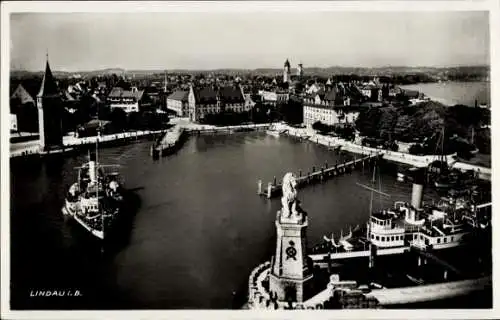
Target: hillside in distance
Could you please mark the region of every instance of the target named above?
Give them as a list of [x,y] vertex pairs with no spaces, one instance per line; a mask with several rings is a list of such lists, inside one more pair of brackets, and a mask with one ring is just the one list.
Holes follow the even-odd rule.
[[[470,75],[479,78],[489,78],[490,66],[468,66],[446,67],[419,67],[389,66],[369,68],[361,67],[346,67],[334,66],[332,67],[314,67],[304,68],[304,74],[325,77],[333,75],[348,74],[353,74],[361,76],[380,76],[403,75],[419,74],[438,75]],[[235,69],[223,68],[210,70],[182,69],[146,70],[128,70],[121,68],[107,68],[99,70],[70,72],[53,70],[55,77],[68,77],[72,75],[78,74],[82,76],[91,77],[101,75],[110,75],[114,74],[119,75],[134,76],[144,76],[156,74],[162,74],[166,72],[170,74],[210,74],[243,75],[255,75],[270,76],[281,75],[284,69],[280,68]],[[36,72],[21,70],[11,70],[11,77],[16,78],[23,78],[32,75],[43,75],[41,70]],[[295,74],[296,69],[292,67],[292,74]]]

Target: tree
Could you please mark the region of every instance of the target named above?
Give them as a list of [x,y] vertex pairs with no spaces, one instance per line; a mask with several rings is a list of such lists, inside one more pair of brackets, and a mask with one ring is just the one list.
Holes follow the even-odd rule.
[[112,121],[113,127],[118,131],[125,131],[127,128],[127,115],[125,111],[123,109],[119,108],[113,108],[113,109],[110,115],[110,121]]
[[355,124],[358,130],[362,136],[379,137],[379,125],[380,119],[382,115],[382,111],[378,108],[369,108],[360,112]]

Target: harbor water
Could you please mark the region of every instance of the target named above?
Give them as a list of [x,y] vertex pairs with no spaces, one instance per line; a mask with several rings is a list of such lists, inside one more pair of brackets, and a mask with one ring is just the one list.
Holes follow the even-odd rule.
[[[275,215],[281,205],[279,197],[270,200],[257,196],[257,180],[262,179],[265,185],[275,177],[280,180],[287,171],[306,173],[315,167],[351,159],[353,155],[329,150],[325,147],[287,137],[276,138],[262,133],[239,133],[231,135],[190,136],[177,153],[154,161],[149,155],[150,142],[145,141],[125,146],[102,149],[99,154],[101,163],[121,165],[120,169],[125,185],[130,192],[131,223],[124,225],[124,240],[111,252],[102,254],[95,242],[80,226],[63,219],[61,209],[67,189],[76,179],[76,167],[86,160],[85,152],[75,156],[48,159],[41,162],[29,162],[18,159],[11,161],[11,305],[13,309],[228,309],[241,307],[246,300],[248,276],[255,266],[270,259],[275,247]],[[367,167],[300,190],[299,197],[310,218],[308,233],[309,247],[319,242],[325,234],[347,232],[349,227],[365,223],[369,215],[370,193],[355,183],[368,184],[372,176],[372,168]],[[397,166],[384,163],[376,187],[389,194],[390,198],[374,196],[373,209],[389,206],[395,201],[410,201],[411,186],[396,181]],[[70,290],[78,290],[80,296],[33,297],[40,290]],[[427,190],[423,201],[436,199],[437,195]]]
[[479,105],[482,104],[491,105],[490,94],[490,82],[476,81],[478,82],[452,82],[430,83],[423,83],[401,86],[402,89],[416,90],[421,92],[432,99],[440,102],[446,105],[451,105],[461,104],[474,107],[476,100]]

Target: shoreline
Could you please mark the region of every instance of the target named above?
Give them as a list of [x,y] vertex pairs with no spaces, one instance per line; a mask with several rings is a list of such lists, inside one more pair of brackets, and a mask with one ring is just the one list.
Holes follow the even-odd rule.
[[[332,148],[336,148],[340,147],[341,150],[357,154],[366,155],[373,153],[378,153],[382,154],[383,159],[405,165],[409,165],[421,168],[426,167],[431,163],[439,158],[439,155],[431,155],[419,156],[406,153],[362,146],[358,144],[339,138],[321,135],[310,129],[300,129],[291,127],[287,125],[280,124],[279,127],[286,135],[292,136],[308,140],[314,143],[323,145]],[[481,179],[491,181],[491,168],[460,162],[455,159],[455,154],[450,155],[446,155],[446,161],[451,167],[459,169],[463,171],[472,170],[476,171]]]

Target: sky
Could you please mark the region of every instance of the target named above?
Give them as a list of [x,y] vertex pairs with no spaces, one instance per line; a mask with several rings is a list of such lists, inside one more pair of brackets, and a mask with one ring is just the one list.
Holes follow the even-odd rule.
[[122,68],[130,70],[207,69],[228,68],[254,69],[259,68],[281,68],[287,57],[293,66],[301,62],[307,67],[345,66],[350,67],[490,65],[488,12],[358,12],[331,12],[225,12],[99,13],[17,13],[11,15],[10,28],[10,68],[18,70],[43,70],[47,51],[52,69],[63,71],[87,71],[108,68]]

